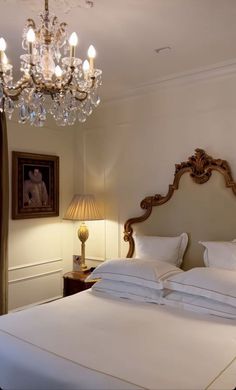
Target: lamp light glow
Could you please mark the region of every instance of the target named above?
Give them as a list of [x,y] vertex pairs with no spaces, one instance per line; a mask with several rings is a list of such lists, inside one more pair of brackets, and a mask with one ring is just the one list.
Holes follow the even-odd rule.
[[81,221],[82,223],[78,231],[78,237],[81,242],[81,261],[80,265],[82,271],[87,269],[85,262],[85,243],[89,236],[89,232],[87,227],[83,221],[90,221],[99,220],[103,219],[98,209],[94,196],[90,194],[85,194],[83,195],[75,194],[65,214],[64,219],[75,221]]
[[0,51],[5,51],[6,49],[6,42],[4,38],[2,36],[0,39]]
[[90,66],[90,70],[93,76],[94,70],[94,59],[96,56],[96,51],[93,45],[90,45],[88,51],[88,55],[90,62],[89,60]]
[[60,66],[58,64],[55,68],[55,74],[57,78],[61,78],[62,76],[63,71],[62,70]]
[[34,30],[31,28],[30,27],[27,33],[27,39],[28,43],[34,43],[36,38]]
[[83,67],[82,65],[83,69],[83,70],[85,74],[89,71],[90,67],[88,60],[85,60],[83,63]]
[[96,51],[93,45],[90,45],[87,53],[89,58],[92,59],[94,59],[96,56]]
[[73,32],[70,37],[69,40],[70,47],[71,46],[75,46],[73,47],[77,46],[78,42],[78,37],[76,33],[77,32]]
[[5,53],[4,51],[2,54],[2,61],[1,61],[3,65],[7,65],[8,63],[8,58]]

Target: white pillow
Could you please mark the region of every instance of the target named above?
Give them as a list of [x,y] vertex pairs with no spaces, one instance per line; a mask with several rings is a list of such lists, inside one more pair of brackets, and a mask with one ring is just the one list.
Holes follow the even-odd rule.
[[121,282],[113,280],[102,279],[94,284],[91,290],[105,293],[109,295],[121,298],[129,299],[141,302],[148,302],[155,303],[159,304],[162,294],[162,290],[159,290],[134,284],[133,283]]
[[162,261],[171,263],[177,266],[180,266],[182,262],[184,253],[186,249],[188,241],[188,237],[187,233],[182,233],[180,236],[172,237],[148,236],[134,235],[135,247],[135,252],[136,258],[145,259],[156,259]]
[[234,241],[229,242],[219,241],[210,241],[204,242],[200,241],[199,243],[203,245],[206,248],[204,252],[204,262],[207,267],[211,267],[227,269],[236,270],[236,242]]
[[184,272],[180,274],[169,277],[164,283],[164,287],[171,290],[184,292],[186,293],[204,297],[220,302],[228,304],[236,307],[236,272],[228,270],[213,268],[200,267],[198,268],[194,268],[188,271]]
[[170,291],[164,298],[160,298],[160,303],[170,306],[179,308],[193,311],[195,312],[208,314],[222,317],[227,318],[236,319],[236,307],[210,299],[203,297],[190,294],[184,293],[177,291]]
[[90,274],[86,280],[87,281],[99,278],[104,279],[113,280],[131,283],[146,287],[157,289],[159,290],[162,289],[162,281],[169,276],[178,273],[183,272],[183,271],[171,264],[155,260],[127,259],[115,259],[106,261],[100,265]]

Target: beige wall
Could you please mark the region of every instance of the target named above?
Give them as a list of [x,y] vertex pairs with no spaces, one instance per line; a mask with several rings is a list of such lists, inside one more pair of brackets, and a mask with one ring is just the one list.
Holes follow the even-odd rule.
[[[55,218],[40,218],[24,220],[14,220],[10,219],[9,234],[9,310],[29,305],[38,302],[46,301],[62,295],[62,276],[65,271],[71,270],[72,266],[73,240],[73,224],[62,220],[63,214],[73,194],[75,181],[74,177],[75,129],[51,127],[36,128],[28,125],[21,125],[14,121],[8,121],[8,134],[10,165],[11,169],[11,150],[56,155],[60,157],[60,216]],[[77,177],[81,176],[77,173]]]
[[234,176],[236,176],[236,71],[226,70],[215,76],[212,72],[202,73],[198,76],[186,77],[135,91],[132,96],[108,103],[104,103],[93,113],[86,125],[73,128],[59,128],[52,126],[38,129],[13,122],[8,122],[9,151],[15,150],[58,155],[60,159],[60,217],[16,221],[10,220],[9,245],[9,277],[10,309],[52,299],[62,295],[62,274],[72,269],[72,254],[80,254],[80,246],[76,233],[79,224],[61,220],[64,212],[74,192],[90,192],[95,194],[104,213],[105,221],[89,222],[90,236],[86,246],[86,254],[88,258],[98,260],[127,255],[127,244],[123,242],[123,224],[127,218],[140,214],[139,204],[142,198],[157,192],[165,194],[169,183],[173,181],[174,163],[186,160],[194,151],[196,147],[204,148],[211,156],[225,158],[230,162]]
[[139,202],[146,196],[157,193],[166,194],[169,183],[173,182],[174,164],[185,160],[193,153],[195,148],[199,147],[203,148],[212,156],[227,159],[231,164],[234,177],[236,176],[236,72],[226,68],[217,73],[210,71],[153,86],[134,92],[134,96],[104,104],[95,113],[83,132],[84,141],[86,190],[97,194],[104,201],[106,221],[101,226],[94,228],[94,241],[93,246],[88,245],[93,254],[98,253],[100,257],[109,258],[127,255],[127,244],[123,242],[123,224],[127,218],[140,214]]

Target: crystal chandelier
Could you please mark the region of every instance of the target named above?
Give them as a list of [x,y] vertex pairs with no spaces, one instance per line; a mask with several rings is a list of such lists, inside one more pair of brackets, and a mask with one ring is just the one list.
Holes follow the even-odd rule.
[[68,38],[66,23],[59,23],[57,17],[49,13],[49,7],[48,0],[45,0],[45,9],[40,15],[40,24],[38,28],[33,19],[28,19],[23,31],[22,48],[28,52],[20,56],[23,76],[14,85],[12,74],[13,67],[9,63],[5,53],[6,45],[4,38],[0,38],[0,111],[5,111],[10,119],[16,106],[19,111],[19,122],[24,123],[28,122],[32,125],[42,127],[45,122],[48,112],[53,116],[57,124],[61,126],[72,125],[78,120],[83,123],[92,112],[94,107],[98,106],[100,99],[97,93],[97,89],[101,84],[102,71],[95,68],[94,63],[96,52],[92,44],[88,50],[89,61],[83,61],[76,56],[76,47],[78,43],[78,38],[75,32]]

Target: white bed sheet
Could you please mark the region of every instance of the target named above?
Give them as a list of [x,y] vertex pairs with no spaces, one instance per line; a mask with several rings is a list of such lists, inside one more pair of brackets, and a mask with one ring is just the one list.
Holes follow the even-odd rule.
[[104,294],[95,294],[90,291],[85,292],[44,305],[5,316],[0,319],[0,385],[4,390],[13,389],[59,389],[95,390],[150,389],[174,390],[219,389],[233,389],[236,385],[236,327],[235,321],[222,319],[153,304],[139,303],[108,297]]

